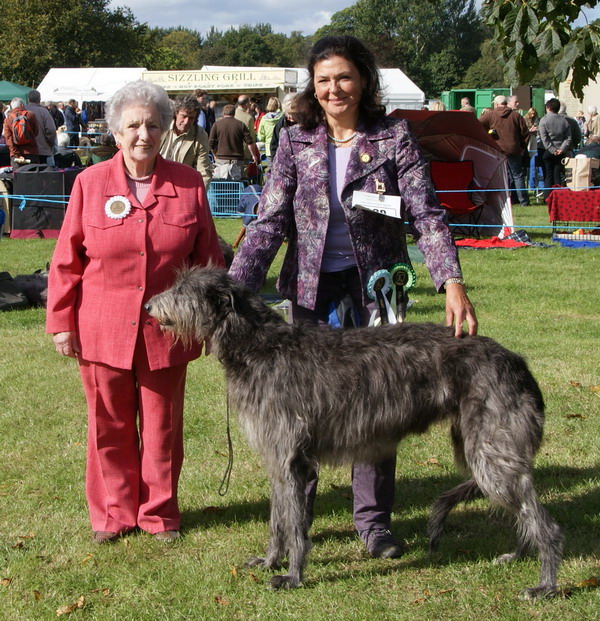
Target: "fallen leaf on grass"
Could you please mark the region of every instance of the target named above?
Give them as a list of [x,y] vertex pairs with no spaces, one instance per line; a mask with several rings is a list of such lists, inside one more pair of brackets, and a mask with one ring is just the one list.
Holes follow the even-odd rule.
[[102,593],[103,595],[108,597],[111,593],[110,588],[99,588],[91,591],[89,592],[94,593]]
[[441,465],[438,459],[436,458],[430,458],[422,462],[417,460],[417,464],[423,466],[428,465],[432,465],[440,467]]
[[566,419],[575,419],[573,418],[582,419],[587,419],[587,417],[583,415],[579,414],[570,414],[565,416]]
[[23,541],[20,541],[18,542],[11,547],[14,549],[21,549],[25,546],[24,545]]
[[56,610],[56,616],[61,616],[72,613],[76,610],[84,607],[85,601],[85,596],[80,596],[78,600],[70,605],[64,606]]
[[30,533],[27,535],[19,536],[18,538],[22,540],[26,540],[35,538],[35,534],[31,533]]
[[411,603],[415,604],[419,604],[420,605],[425,603],[426,599],[424,598],[418,598]]
[[237,577],[237,568],[234,566],[233,566],[231,571],[231,575],[234,577]]
[[592,385],[594,386],[590,386],[589,389],[592,392],[596,392],[600,393],[600,386]]
[[0,584],[4,586],[6,586],[10,585],[13,579],[11,578],[4,578],[0,579]]
[[258,577],[254,574],[252,572],[248,572],[248,576],[255,582],[259,582],[260,581]]
[[598,587],[598,579],[597,577],[593,577],[586,580],[584,580],[576,584],[577,587],[582,588],[594,588]]
[[91,553],[87,553],[85,558],[83,560],[82,558],[81,564],[84,564],[91,560],[95,556]]
[[581,387],[581,383],[576,381],[570,381],[569,384],[574,387]]
[[229,605],[230,602],[225,598],[221,596],[215,596],[215,602],[220,605]]
[[33,593],[35,600],[37,601],[41,600],[42,596],[40,592],[36,590],[34,590]]

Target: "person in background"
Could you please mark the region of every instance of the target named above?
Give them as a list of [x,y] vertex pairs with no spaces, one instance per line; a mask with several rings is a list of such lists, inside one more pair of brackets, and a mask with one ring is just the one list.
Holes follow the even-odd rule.
[[215,170],[213,176],[215,178],[239,181],[244,176],[244,146],[247,146],[252,156],[254,163],[258,166],[260,162],[260,156],[256,145],[252,140],[248,127],[242,122],[234,118],[235,108],[232,104],[226,104],[223,109],[223,117],[216,122],[211,131],[209,138],[209,146],[214,155],[215,161]]
[[54,154],[55,167],[60,168],[65,168],[82,166],[81,159],[74,149],[69,148],[70,142],[70,136],[65,132],[59,132],[57,135],[57,147]]
[[461,106],[460,110],[463,111],[470,112],[474,114],[476,114],[476,110],[475,109],[470,103],[470,99],[467,97],[463,97],[461,100]]
[[116,142],[112,134],[108,133],[101,133],[99,140],[99,146],[92,147],[90,151],[90,163],[95,164],[110,159],[118,152],[118,148],[116,146]]
[[559,115],[566,119],[569,125],[571,132],[571,136],[572,142],[571,146],[572,150],[576,150],[580,146],[581,142],[582,136],[581,130],[579,124],[576,119],[568,115],[566,109],[566,104],[563,102],[560,103]]
[[297,93],[287,93],[282,100],[282,106],[283,114],[274,129],[270,147],[272,160],[274,159],[278,146],[281,129],[285,127],[290,127],[296,124],[295,118],[294,116]]
[[[37,137],[40,131],[38,122],[34,113],[25,110],[25,106],[24,102],[21,98],[17,97],[11,100],[10,105],[10,110],[6,115],[3,126],[3,134],[10,153],[10,160],[13,170],[17,170],[20,166],[26,163],[39,163]],[[23,115],[27,115],[27,122],[30,131],[33,136],[32,140],[22,143],[15,141],[13,130],[13,124],[17,119]]]
[[596,135],[596,136],[600,135],[600,117],[598,113],[597,107],[592,105],[588,107],[588,111],[589,117],[587,121],[585,127],[585,137],[588,138],[589,136]]
[[559,114],[560,106],[559,99],[551,98],[546,103],[546,114],[540,121],[538,129],[544,149],[543,157],[545,165],[545,182],[544,199],[548,198],[554,186],[561,186],[564,173],[563,158],[572,156],[572,139],[570,126],[566,119]]
[[433,111],[446,111],[446,107],[444,103],[440,101],[434,101],[430,106],[430,110]]
[[140,80],[121,87],[106,105],[106,120],[121,149],[112,159],[87,168],[77,176],[50,267],[46,326],[58,354],[77,359],[88,406],[88,429],[86,493],[95,544],[110,543],[137,527],[165,543],[178,539],[181,518],[176,496],[183,457],[183,405],[187,363],[201,355],[202,343],[186,348],[172,339],[144,309],[145,302],[173,284],[178,268],[203,264],[225,265],[200,174],[189,166],[163,159],[159,154],[161,137],[172,121],[172,106],[167,94],[160,86]]
[[260,122],[257,134],[257,141],[265,144],[265,154],[269,163],[271,160],[271,141],[275,127],[283,115],[279,99],[275,97],[270,97],[266,106],[266,111]]
[[596,158],[600,159],[600,136],[590,136],[587,141],[585,146],[578,150],[578,155],[583,155],[589,158]]
[[518,201],[522,206],[528,206],[530,202],[526,186],[523,162],[524,154],[528,144],[529,136],[529,130],[523,117],[515,110],[509,107],[507,97],[498,94],[493,101],[493,110],[483,112],[479,119],[486,130],[496,141],[498,146],[508,159],[508,170],[511,183],[515,190],[514,202]]
[[[477,333],[476,315],[465,291],[457,252],[447,222],[445,210],[439,205],[423,154],[405,121],[385,116],[380,79],[374,56],[360,40],[350,36],[324,37],[313,46],[309,58],[307,87],[296,99],[295,125],[281,130],[278,149],[260,199],[257,219],[249,224],[245,238],[232,263],[230,274],[254,291],[258,291],[282,243],[287,239],[287,248],[277,285],[280,294],[291,301],[291,320],[326,324],[331,309],[350,296],[364,326],[368,325],[373,307],[367,300],[366,288],[375,272],[400,262],[409,263],[404,220],[410,221],[409,228],[424,256],[437,290],[446,293],[446,322],[460,339],[464,321],[470,334]],[[371,556],[385,558],[401,556],[403,547],[390,532],[395,483],[395,455],[375,465],[357,464],[353,465],[354,521],[359,535]],[[362,191],[373,194],[379,189],[389,196],[402,196],[405,205],[404,218],[391,218],[353,206],[353,191]],[[307,490],[307,528],[312,520],[317,477],[314,472]]]
[[64,109],[65,122],[70,138],[70,146],[79,146],[79,133],[86,130],[80,114],[78,111],[78,102],[74,99],[70,99]]
[[166,159],[183,163],[199,171],[202,176],[206,190],[211,182],[213,169],[209,154],[208,135],[204,129],[195,122],[200,111],[200,103],[196,97],[189,95],[177,96],[175,103],[174,117],[168,131],[164,133],[160,147],[160,154]]
[[38,90],[33,89],[27,94],[28,103],[24,108],[34,114],[38,122],[39,131],[36,137],[38,150],[38,162],[42,164],[47,163],[52,166],[54,166],[53,153],[56,143],[56,129],[54,119],[46,107],[41,104],[41,96]]

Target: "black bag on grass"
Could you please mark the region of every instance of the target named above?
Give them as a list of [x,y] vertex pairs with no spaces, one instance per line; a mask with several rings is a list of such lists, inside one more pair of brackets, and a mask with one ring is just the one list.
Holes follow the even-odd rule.
[[6,311],[29,307],[29,301],[27,297],[19,287],[15,283],[13,279],[8,272],[0,272],[0,311]]

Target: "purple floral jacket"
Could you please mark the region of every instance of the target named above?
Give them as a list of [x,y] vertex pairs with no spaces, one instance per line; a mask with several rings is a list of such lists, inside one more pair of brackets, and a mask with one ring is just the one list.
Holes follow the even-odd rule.
[[[364,289],[371,275],[379,269],[388,269],[398,262],[409,262],[403,220],[409,222],[410,230],[422,252],[436,288],[441,292],[447,278],[462,276],[457,252],[448,227],[445,211],[438,203],[421,150],[404,120],[385,117],[375,128],[360,127],[352,149],[342,192],[342,198],[358,268]],[[256,292],[262,285],[269,267],[286,236],[288,246],[278,282],[278,289],[282,295],[309,309],[314,309],[329,216],[330,178],[326,127],[322,125],[313,130],[306,130],[298,125],[281,130],[279,146],[259,204],[258,218],[248,226],[245,239],[230,269],[230,274]],[[375,181],[383,182],[386,194],[399,195],[403,198],[404,219],[398,219],[351,207],[353,191],[375,192]]]

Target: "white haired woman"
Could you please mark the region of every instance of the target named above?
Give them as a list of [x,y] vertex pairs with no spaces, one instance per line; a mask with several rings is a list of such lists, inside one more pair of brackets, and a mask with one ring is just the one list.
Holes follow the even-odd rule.
[[167,94],[161,87],[139,80],[122,87],[107,105],[106,118],[121,150],[111,159],[84,170],[76,179],[50,268],[46,327],[59,354],[77,358],[88,406],[88,434],[86,493],[95,543],[109,543],[137,527],[154,535],[158,540],[169,542],[179,537],[180,519],[177,498],[178,481],[183,458],[182,417],[187,362],[201,355],[201,344],[186,350],[165,334],[143,308],[146,301],[172,284],[176,269],[185,265],[224,264],[200,174],[189,166],[165,160],[159,155],[161,136],[168,129],[173,113]]

